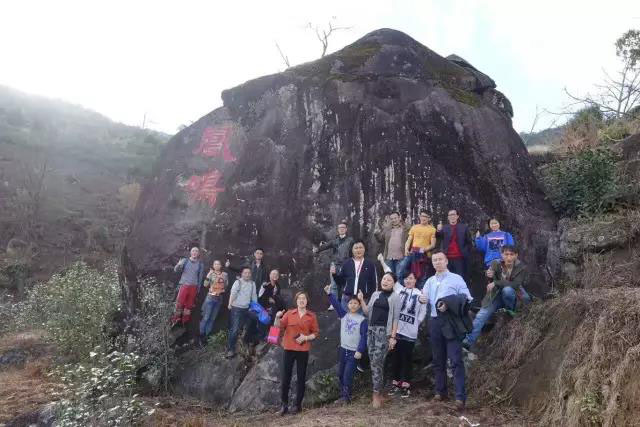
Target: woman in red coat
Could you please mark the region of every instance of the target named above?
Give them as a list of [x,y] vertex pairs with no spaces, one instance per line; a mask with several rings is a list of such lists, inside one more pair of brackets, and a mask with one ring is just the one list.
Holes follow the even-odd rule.
[[[317,337],[319,330],[317,319],[314,313],[307,309],[308,295],[304,292],[298,292],[295,297],[297,308],[285,312],[280,310],[276,315],[274,325],[281,328],[284,332],[282,343],[284,349],[281,388],[281,397],[282,405],[280,415],[290,413],[294,414],[300,411],[305,389],[306,371],[311,343]],[[297,369],[297,385],[296,402],[293,408],[289,412],[288,399],[294,361]]]

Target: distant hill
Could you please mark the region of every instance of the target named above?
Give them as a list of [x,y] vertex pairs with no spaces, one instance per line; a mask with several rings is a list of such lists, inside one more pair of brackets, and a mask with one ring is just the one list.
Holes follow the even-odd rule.
[[[119,242],[126,232],[128,224],[127,215],[135,204],[141,183],[149,176],[153,163],[169,135],[114,122],[99,113],[65,102],[27,94],[7,87],[0,86],[0,288],[14,286],[11,266],[17,246],[21,257],[29,259],[29,275],[43,279],[60,267],[77,259],[98,262],[106,257],[115,256]],[[9,251],[3,254],[11,241]]]
[[520,136],[528,148],[535,146],[549,146],[558,140],[564,131],[564,126],[560,126],[558,127],[554,127],[531,133],[520,132]]

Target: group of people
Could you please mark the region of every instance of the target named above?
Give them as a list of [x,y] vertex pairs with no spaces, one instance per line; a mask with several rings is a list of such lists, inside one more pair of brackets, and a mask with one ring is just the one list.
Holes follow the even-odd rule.
[[[252,303],[257,304],[269,314],[270,318],[274,319],[276,313],[286,307],[280,295],[280,273],[278,269],[269,270],[263,262],[264,252],[263,248],[257,248],[254,253],[254,257],[250,264],[240,267],[235,267],[227,260],[224,267],[238,276],[231,287],[227,305],[229,312],[228,349],[226,357],[231,358],[235,356],[237,340],[242,330],[246,329],[244,340],[248,345],[255,345],[266,337],[268,326],[259,321],[256,313],[250,311]],[[201,308],[201,319],[199,327],[198,345],[204,346],[213,329],[214,324],[224,300],[224,294],[229,288],[229,274],[223,270],[223,263],[219,260],[214,260],[209,272],[204,277],[204,266],[200,258],[200,251],[198,247],[193,247],[188,258],[181,258],[174,268],[175,272],[180,274],[179,285],[175,312],[171,319],[171,323],[186,325],[191,321],[191,313],[196,303],[196,299],[201,284],[208,290]]]
[[[487,321],[499,308],[512,313],[519,301],[526,304],[531,300],[524,287],[527,280],[527,268],[519,259],[513,236],[501,230],[498,219],[488,221],[490,231],[482,236],[478,230],[473,241],[468,226],[460,222],[458,211],[452,208],[447,214],[448,224],[433,226],[428,212],[420,211],[419,224],[408,227],[398,212],[393,212],[374,233],[384,250],[376,257],[383,272],[379,281],[377,264],[366,256],[366,242],[349,236],[347,223],[338,224],[336,238],[314,249],[314,253],[332,250],[328,284],[324,288],[330,304],[340,320],[340,345],[338,349],[338,374],[340,398],[336,403],[347,404],[351,401],[353,379],[357,369],[364,370],[367,358],[372,380],[372,405],[377,408],[383,404],[385,358],[391,353],[391,395],[409,396],[411,392],[413,351],[420,326],[427,317],[434,376],[435,400],[447,399],[447,359],[452,367],[456,406],[463,409],[466,399],[463,348],[469,349],[474,345]],[[306,372],[311,344],[319,334],[317,317],[308,309],[309,295],[300,291],[294,296],[295,308],[287,310],[280,294],[278,270],[268,271],[263,261],[264,251],[257,248],[250,265],[238,269],[225,262],[225,268],[241,274],[231,287],[228,305],[230,315],[227,358],[234,357],[236,344],[241,329],[246,325],[245,342],[253,344],[265,339],[269,325],[259,322],[250,310],[251,303],[259,303],[271,316],[273,325],[281,330],[283,351],[281,390],[281,415],[300,411],[305,389]],[[174,322],[189,322],[199,282],[209,290],[202,306],[199,341],[204,344],[221,306],[229,281],[220,261],[216,261],[204,279],[198,248],[192,248],[189,258],[180,260],[174,269],[181,274]],[[472,321],[470,314],[472,296],[467,286],[469,261],[474,246],[483,253],[487,286],[480,310]],[[295,404],[289,408],[289,392],[294,363],[297,375],[297,390]]]

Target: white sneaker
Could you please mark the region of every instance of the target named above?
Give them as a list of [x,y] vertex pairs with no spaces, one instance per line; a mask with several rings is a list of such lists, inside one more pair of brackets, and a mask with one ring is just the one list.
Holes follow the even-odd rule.
[[334,309],[334,308],[331,304],[328,308],[328,311],[333,311]]

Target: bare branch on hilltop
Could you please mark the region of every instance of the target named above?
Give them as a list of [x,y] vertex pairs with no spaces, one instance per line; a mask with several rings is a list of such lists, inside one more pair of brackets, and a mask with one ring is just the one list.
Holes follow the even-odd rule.
[[277,48],[281,58],[285,64],[287,68],[289,68],[291,67],[288,56],[285,55],[279,45],[278,42],[275,42],[275,44]]
[[616,76],[612,77],[607,71],[603,69],[604,77],[602,83],[594,85],[598,91],[594,96],[588,92],[583,96],[578,96],[569,92],[566,88],[564,90],[568,97],[575,101],[574,105],[579,105],[598,108],[605,115],[619,119],[628,116],[635,107],[640,105],[640,30],[629,30],[616,41],[616,55],[620,58],[622,65]]
[[[318,25],[314,26],[311,22],[308,24],[308,28],[313,31],[318,39],[322,45],[322,49],[321,58],[325,56],[328,48],[329,43],[329,39],[334,32],[344,30],[348,30],[353,27],[335,26],[335,28],[330,20],[327,30],[321,29]],[[335,17],[331,18],[335,20]]]

